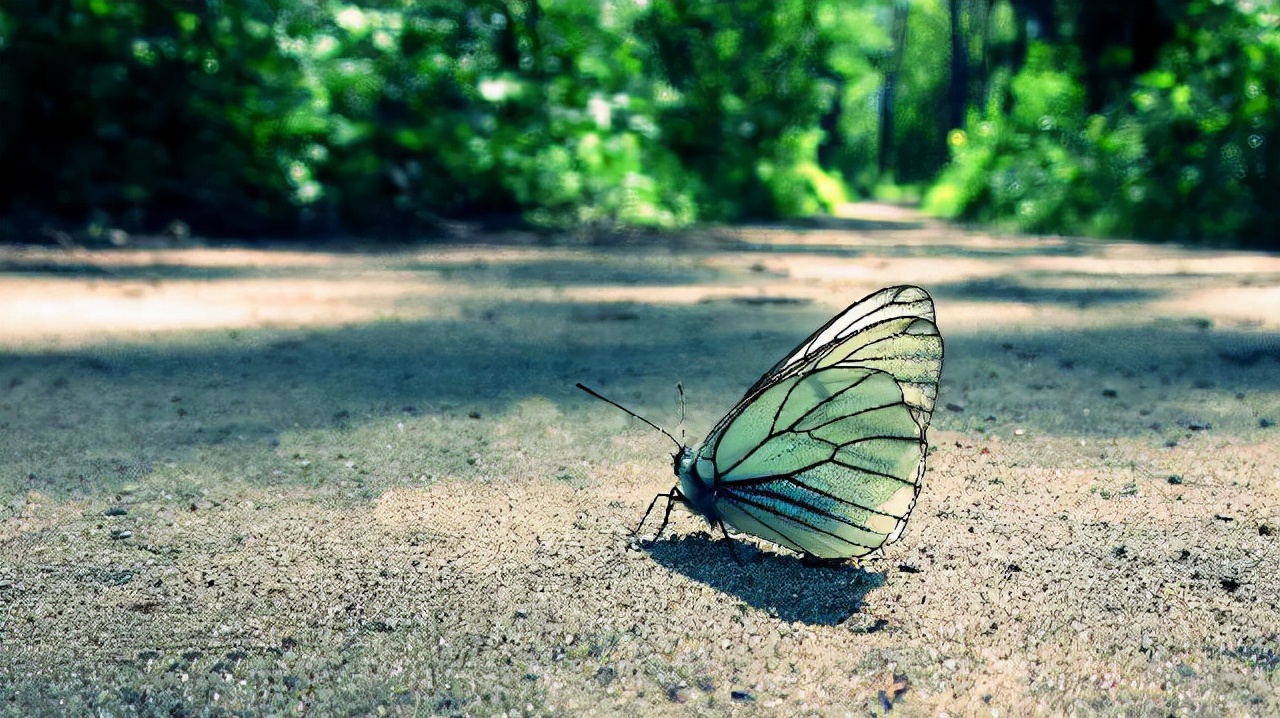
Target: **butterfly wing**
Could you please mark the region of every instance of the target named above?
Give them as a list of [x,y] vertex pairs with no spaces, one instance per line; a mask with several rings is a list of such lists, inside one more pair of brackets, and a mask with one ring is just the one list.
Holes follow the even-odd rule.
[[698,476],[710,480],[716,514],[736,529],[822,559],[862,556],[899,537],[921,487],[926,447],[925,433],[935,402],[942,361],[942,340],[934,321],[933,301],[923,289],[904,286],[882,290],[850,306],[771,369],[715,428],[694,456]]
[[[882,289],[852,304],[805,340],[794,351],[768,371],[746,392],[742,403],[758,390],[776,381],[779,376],[801,370],[812,358],[829,355],[853,335],[865,332],[875,325],[880,325],[881,331],[877,334],[867,334],[862,342],[848,348],[852,351],[858,351],[884,340],[893,338],[893,332],[902,330],[902,323],[892,321],[921,319],[934,323],[935,315],[933,301],[925,290],[915,286],[903,285]],[[927,399],[930,406],[936,395],[937,376],[940,370],[941,348],[939,344],[937,366],[920,365],[927,375],[932,370],[934,394]],[[882,365],[875,368],[887,369],[897,378],[913,383],[905,367],[896,372],[890,367]],[[873,359],[869,353],[861,358]],[[937,334],[936,325],[932,333]],[[920,389],[927,389],[927,384]]]

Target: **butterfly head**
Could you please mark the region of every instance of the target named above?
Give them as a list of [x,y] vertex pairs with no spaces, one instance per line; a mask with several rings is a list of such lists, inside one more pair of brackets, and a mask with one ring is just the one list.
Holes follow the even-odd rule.
[[694,459],[694,453],[692,447],[682,445],[677,452],[672,454],[674,472],[677,477],[687,473],[691,469]]
[[706,518],[714,525],[718,519],[719,515],[715,507],[715,499],[711,484],[698,471],[698,460],[694,447],[682,446],[679,452],[673,455],[674,471],[679,480],[678,494],[677,499],[692,511]]

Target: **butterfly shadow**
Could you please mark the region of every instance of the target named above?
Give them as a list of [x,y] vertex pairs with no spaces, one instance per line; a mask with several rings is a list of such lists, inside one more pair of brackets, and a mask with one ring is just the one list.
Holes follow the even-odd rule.
[[641,545],[660,564],[741,600],[750,606],[767,612],[783,620],[818,625],[834,625],[843,623],[860,612],[866,593],[885,584],[885,575],[852,565],[811,565],[794,556],[764,551],[749,543],[734,539],[733,548],[742,563],[737,563],[723,539],[714,540],[705,532],[646,542]]

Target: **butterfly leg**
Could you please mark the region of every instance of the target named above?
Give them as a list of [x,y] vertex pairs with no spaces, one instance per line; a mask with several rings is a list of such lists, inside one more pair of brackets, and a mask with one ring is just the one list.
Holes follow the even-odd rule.
[[668,502],[664,514],[663,521],[655,535],[654,540],[658,539],[668,525],[673,507],[677,500],[682,500],[683,496],[678,489],[673,487],[672,491],[664,496],[668,497]]
[[733,541],[729,535],[723,520],[719,518],[718,525],[724,537],[730,553],[735,562],[741,567],[746,566],[738,554]]
[[640,523],[633,532],[633,536],[638,536],[644,524],[660,499],[666,498],[668,502],[665,511],[662,523],[655,537],[657,539],[668,524],[674,502],[682,498],[678,488],[673,487],[671,491],[667,493],[660,493],[655,496],[644,514]]

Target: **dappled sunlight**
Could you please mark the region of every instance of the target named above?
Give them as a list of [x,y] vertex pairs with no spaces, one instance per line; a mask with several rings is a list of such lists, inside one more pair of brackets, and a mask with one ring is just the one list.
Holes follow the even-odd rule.
[[[273,327],[335,326],[396,316],[399,302],[439,296],[449,288],[415,277],[413,281],[375,275],[353,279],[223,279],[207,281],[167,281],[151,283],[103,280],[44,280],[0,278],[0,320],[7,342],[24,344],[42,340],[56,341],[60,346],[71,346],[113,337],[124,338],[152,332]],[[412,312],[415,318],[440,317],[455,312],[450,307],[418,303]]]
[[[1274,448],[1280,393],[1274,310],[1280,287],[1266,254],[1227,273],[1126,272],[1133,250],[1062,240],[1054,257],[1037,256],[1029,239],[973,237],[983,252],[959,251],[960,235],[944,235],[927,251],[757,251],[731,243],[687,249],[427,245],[382,252],[163,251],[135,254],[47,251],[19,262],[0,250],[0,312],[7,354],[0,366],[0,493],[1,582],[23,666],[67,666],[84,657],[148,656],[198,672],[237,650],[239,665],[287,660],[300,671],[356,642],[400,666],[514,665],[508,688],[571,682],[580,671],[696,651],[767,681],[800,680],[848,695],[881,679],[847,675],[848,655],[894,655],[915,682],[953,681],[964,690],[1013,690],[1050,679],[1092,690],[1078,672],[1120,669],[1146,682],[1168,679],[1143,650],[1229,671],[1261,640],[1251,626],[1272,630],[1280,469]],[[670,440],[573,386],[580,380],[694,444],[771,363],[846,304],[884,285],[915,281],[932,292],[947,350],[923,491],[902,541],[855,567],[812,568],[782,550],[735,539],[745,570],[702,519],[678,507],[662,539],[631,534],[652,498],[673,486]],[[912,690],[923,708],[947,694]],[[832,231],[825,245],[856,240]],[[1175,613],[1179,632],[1162,631]]]
[[765,302],[767,297],[782,300],[796,295],[784,295],[777,292],[768,293],[760,289],[755,290],[742,286],[615,286],[611,287],[591,287],[570,289],[556,294],[556,299],[579,302],[640,302],[658,305],[685,305],[737,298],[758,298]]
[[725,301],[760,307],[810,304],[824,310],[839,310],[852,299],[891,283],[918,283],[938,297],[940,323],[954,331],[980,331],[1002,326],[1077,327],[1123,326],[1165,319],[1187,318],[1245,330],[1280,329],[1280,315],[1268,309],[1279,305],[1280,257],[1254,253],[1201,250],[1063,238],[1003,237],[931,228],[883,232],[823,229],[735,228],[724,239],[695,249],[647,251],[492,244],[419,247],[380,252],[328,252],[235,248],[136,249],[104,251],[0,248],[0,323],[11,346],[53,341],[62,346],[162,332],[250,328],[330,327],[380,320],[414,321],[460,317],[459,303],[516,302],[676,306]]
[[[1280,330],[1280,279],[1268,286],[1213,287],[1186,292],[1152,304],[1155,311],[1172,315],[1213,318],[1236,326],[1275,331]],[[1280,339],[1272,335],[1272,341],[1280,346]]]

